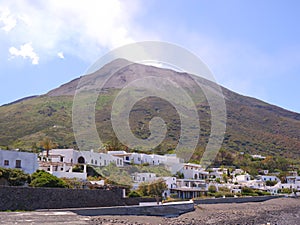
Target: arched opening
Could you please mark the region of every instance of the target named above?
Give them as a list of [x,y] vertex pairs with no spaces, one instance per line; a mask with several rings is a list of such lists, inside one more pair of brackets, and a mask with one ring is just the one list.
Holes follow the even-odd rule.
[[196,173],[194,176],[194,179],[198,179],[198,175]]
[[78,159],[78,163],[84,164],[85,162],[84,156],[83,158],[81,155]]

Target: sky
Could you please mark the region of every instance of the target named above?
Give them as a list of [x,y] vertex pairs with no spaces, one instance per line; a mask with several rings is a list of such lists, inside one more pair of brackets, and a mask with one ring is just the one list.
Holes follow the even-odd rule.
[[8,103],[24,97],[43,94],[85,73],[89,66],[99,58],[111,50],[123,45],[139,41],[163,41],[176,44],[194,53],[209,66],[213,73],[217,82],[221,85],[243,95],[251,96],[295,112],[300,112],[300,12],[300,2],[296,0],[277,1],[265,0],[226,0],[191,0],[187,1],[181,0],[110,0],[106,1],[90,0],[83,1],[77,0],[48,0],[43,1],[31,0],[0,0],[0,105]]

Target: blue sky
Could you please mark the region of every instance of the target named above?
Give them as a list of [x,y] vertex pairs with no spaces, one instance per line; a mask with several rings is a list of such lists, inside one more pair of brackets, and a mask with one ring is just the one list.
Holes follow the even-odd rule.
[[260,99],[293,111],[300,112],[300,25],[300,5],[299,1],[267,1],[244,0],[236,1],[207,0],[171,1],[141,0],[79,1],[34,1],[0,0],[0,77],[1,81],[0,96],[0,105],[28,96],[42,94],[83,74],[90,65],[105,53],[114,48],[137,41],[154,40],[167,41],[181,46],[193,52],[203,60],[212,70],[218,83],[238,93]]

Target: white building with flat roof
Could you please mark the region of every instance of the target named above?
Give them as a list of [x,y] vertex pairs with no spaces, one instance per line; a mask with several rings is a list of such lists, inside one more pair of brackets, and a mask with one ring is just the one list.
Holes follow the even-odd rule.
[[24,171],[26,173],[31,174],[35,172],[39,167],[38,166],[38,157],[36,153],[27,152],[23,152],[16,150],[0,150],[0,167],[7,168],[15,169],[20,169]]
[[[102,167],[100,166],[107,166],[111,163],[114,163],[117,167],[121,167],[124,165],[123,158],[115,156],[111,154],[95,152],[93,150],[89,151],[80,151],[72,149],[53,149],[49,151],[49,155],[48,158],[49,158],[51,162],[57,162],[75,164],[85,164]],[[40,156],[42,161],[46,156],[46,152],[42,152],[44,153]]]
[[189,163],[185,163],[179,171],[179,172],[183,174],[185,179],[200,179],[204,180],[208,178],[209,178],[209,172],[205,171],[205,170],[201,165],[197,164]]

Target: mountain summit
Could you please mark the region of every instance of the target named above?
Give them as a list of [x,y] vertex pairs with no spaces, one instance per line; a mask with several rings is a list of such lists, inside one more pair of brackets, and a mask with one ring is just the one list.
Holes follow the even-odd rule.
[[[221,87],[225,99],[227,114],[227,124],[225,136],[222,148],[234,152],[241,152],[266,155],[278,155],[296,159],[300,157],[300,114],[286,110],[253,98],[240,95],[225,88]],[[49,137],[60,147],[76,147],[76,142],[73,134],[72,121],[72,107],[74,95],[79,85],[92,85],[95,81],[91,79],[86,83],[81,82],[80,77],[50,91],[44,95],[28,98],[0,107],[0,146],[4,147],[30,149],[36,147],[37,143],[45,137]],[[112,104],[120,89],[137,79],[149,76],[171,78],[182,87],[187,88],[195,103],[200,119],[200,135],[197,150],[193,156],[194,160],[199,158],[208,140],[210,133],[210,110],[209,105],[202,92],[193,80],[195,76],[157,67],[133,63],[124,67],[116,72],[110,79],[105,82],[97,101],[95,118],[96,126],[100,137],[105,143],[116,139],[111,124],[111,110]],[[148,138],[149,134],[149,121],[154,117],[160,117],[164,119],[167,127],[166,139],[154,150],[159,153],[169,152],[176,147],[180,133],[180,119],[174,107],[162,98],[150,97],[140,101],[134,105],[130,114],[130,126],[134,135],[139,138]],[[113,61],[94,73],[100,79],[107,73],[113,70],[123,63],[128,64],[128,62],[121,59]],[[216,87],[211,81],[197,77],[197,81],[204,85],[209,86],[212,90]]]

